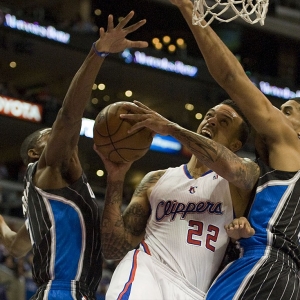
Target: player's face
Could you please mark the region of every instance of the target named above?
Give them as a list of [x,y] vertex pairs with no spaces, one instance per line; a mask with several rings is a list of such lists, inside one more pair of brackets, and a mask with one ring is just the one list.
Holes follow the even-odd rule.
[[289,100],[282,105],[281,108],[282,113],[289,119],[295,131],[298,132],[300,131],[300,104],[293,100]]
[[234,152],[238,150],[242,146],[240,141],[238,139],[239,135],[240,127],[243,121],[241,117],[237,114],[235,110],[229,106],[224,104],[220,104],[210,109],[206,114],[203,120],[198,128],[197,132],[204,136],[213,140],[225,146]]

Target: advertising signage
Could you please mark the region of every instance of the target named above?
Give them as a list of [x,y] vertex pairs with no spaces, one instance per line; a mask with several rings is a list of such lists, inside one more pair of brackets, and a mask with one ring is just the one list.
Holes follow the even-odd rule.
[[272,86],[269,82],[261,81],[259,83],[259,87],[262,92],[266,95],[269,95],[275,97],[286,99],[286,100],[297,97],[300,97],[300,90],[292,90],[288,87],[280,87],[273,85]]
[[185,64],[181,61],[175,60],[177,61],[171,61],[165,57],[161,58],[148,55],[144,52],[138,51],[133,51],[129,49],[125,49],[120,55],[120,56],[124,62],[129,64],[132,63],[138,64],[144,66],[151,67],[149,68],[159,69],[167,72],[176,73],[185,76],[192,77],[196,77],[199,69],[195,66]]
[[20,19],[19,19],[15,16],[11,14],[4,14],[0,10],[0,22],[6,27],[8,27],[15,30],[21,31],[38,36],[44,38],[65,44],[68,44],[70,41],[70,34],[56,29],[55,27],[51,26],[43,26],[38,24],[40,23],[36,22],[28,22],[24,20]]
[[28,121],[30,122],[39,123],[42,121],[42,116],[43,110],[42,106],[37,104],[33,103],[26,102],[21,100],[8,97],[1,95],[0,96],[0,115],[2,115]]

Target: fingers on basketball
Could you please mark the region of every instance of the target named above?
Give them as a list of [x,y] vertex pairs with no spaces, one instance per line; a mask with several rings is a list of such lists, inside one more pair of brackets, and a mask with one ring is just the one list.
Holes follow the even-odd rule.
[[[129,109],[128,105],[135,106],[133,103],[120,101],[109,105],[99,112],[95,120],[94,127],[94,132],[93,139],[98,151],[102,153],[109,160],[116,163],[121,163],[134,161],[139,159],[146,154],[149,149],[153,139],[152,131],[147,128],[141,128],[128,134],[128,130],[135,124],[134,120],[121,119],[119,114],[133,113],[133,111]],[[125,103],[127,104],[125,109],[123,105]]]

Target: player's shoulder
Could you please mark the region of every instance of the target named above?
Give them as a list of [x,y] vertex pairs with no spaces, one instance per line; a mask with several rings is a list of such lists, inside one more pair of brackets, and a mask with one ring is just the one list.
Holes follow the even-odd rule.
[[153,181],[157,181],[164,175],[167,170],[165,169],[163,170],[157,170],[148,172],[145,176],[144,179]]
[[147,191],[149,192],[156,184],[161,177],[162,177],[166,170],[158,170],[156,171],[151,171],[145,175],[137,187],[134,194],[136,196],[144,195],[142,194]]

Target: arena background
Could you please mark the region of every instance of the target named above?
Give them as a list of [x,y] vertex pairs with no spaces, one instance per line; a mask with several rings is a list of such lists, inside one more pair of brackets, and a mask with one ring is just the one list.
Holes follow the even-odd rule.
[[[201,121],[194,116],[204,114],[208,108],[227,98],[226,94],[211,78],[191,33],[177,9],[166,0],[77,0],[73,1],[43,0],[30,1],[14,0],[1,0],[0,8],[0,212],[16,230],[22,222],[21,196],[24,167],[19,156],[19,148],[23,139],[34,130],[51,126],[73,76],[83,61],[93,42],[97,39],[99,27],[106,26],[108,13],[113,13],[116,22],[131,10],[136,12],[133,22],[145,18],[148,23],[129,38],[149,41],[149,48],[141,50],[129,49],[120,54],[108,56],[97,78],[90,102],[85,112],[80,147],[80,155],[85,170],[101,205],[105,191],[106,175],[98,176],[96,171],[103,170],[103,165],[92,149],[91,128],[95,117],[102,108],[113,102],[139,100],[168,118],[194,131]],[[265,25],[251,25],[239,19],[229,23],[214,22],[211,26],[239,59],[252,80],[278,108],[287,99],[300,94],[300,5],[298,0],[271,0]],[[137,183],[149,171],[178,165],[187,161],[190,153],[175,140],[157,136],[149,152],[141,159],[134,163],[128,174],[124,194],[124,206],[128,201]],[[24,259],[15,260],[8,255],[4,247],[0,244],[0,296],[5,293],[9,300],[27,300],[36,289],[31,279],[30,265],[31,253]],[[105,261],[103,279],[99,287],[98,298],[102,299],[117,262]],[[239,154],[243,156],[254,157],[251,140]]]

